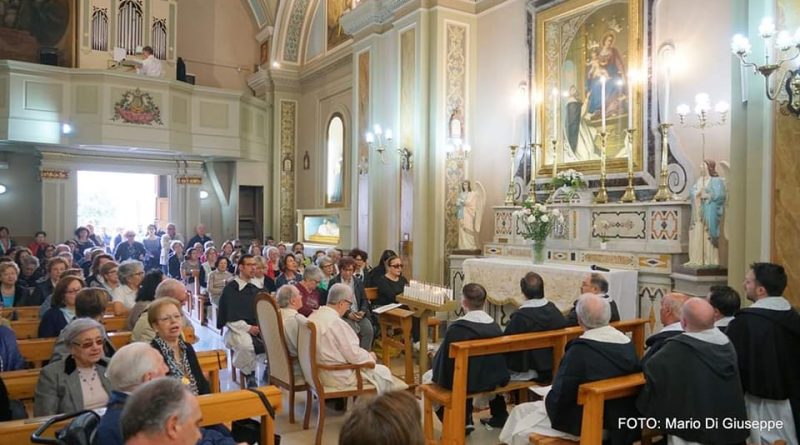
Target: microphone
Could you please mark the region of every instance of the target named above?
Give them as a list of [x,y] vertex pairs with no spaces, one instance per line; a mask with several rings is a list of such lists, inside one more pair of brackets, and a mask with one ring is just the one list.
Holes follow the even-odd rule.
[[610,269],[600,266],[592,264],[590,267],[591,270],[596,271],[610,272]]

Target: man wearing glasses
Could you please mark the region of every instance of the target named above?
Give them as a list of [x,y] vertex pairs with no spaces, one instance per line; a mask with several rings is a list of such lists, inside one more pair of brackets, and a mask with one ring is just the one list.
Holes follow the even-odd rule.
[[[352,328],[341,317],[352,307],[354,300],[354,294],[350,287],[342,283],[336,283],[329,290],[327,304],[311,314],[309,321],[314,323],[317,329],[318,357],[320,364],[329,365],[375,363],[376,358],[375,354],[364,349],[359,346],[359,340]],[[390,370],[386,366],[376,364],[374,369],[362,369],[361,373],[364,378],[376,387],[377,393],[406,389],[407,385],[403,382],[393,377]],[[341,389],[356,385],[356,371],[351,369],[344,370],[325,370],[320,372],[320,379],[325,386],[330,386]]]
[[248,387],[258,386],[255,376],[256,362],[256,355],[265,353],[264,344],[260,337],[260,332],[255,311],[255,299],[260,290],[250,282],[255,275],[257,265],[255,258],[249,254],[243,254],[238,261],[239,275],[225,286],[220,297],[217,328],[224,331],[224,339],[226,346],[234,350],[233,365],[245,375]]

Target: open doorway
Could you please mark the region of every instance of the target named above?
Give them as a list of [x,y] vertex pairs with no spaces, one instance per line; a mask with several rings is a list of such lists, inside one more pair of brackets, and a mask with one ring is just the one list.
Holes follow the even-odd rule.
[[86,171],[78,171],[77,178],[78,201],[77,220],[79,225],[90,223],[94,224],[95,232],[103,237],[106,245],[110,245],[115,236],[123,230],[130,229],[135,231],[138,238],[146,233],[147,225],[156,221],[156,212],[158,192],[158,176],[150,174]]

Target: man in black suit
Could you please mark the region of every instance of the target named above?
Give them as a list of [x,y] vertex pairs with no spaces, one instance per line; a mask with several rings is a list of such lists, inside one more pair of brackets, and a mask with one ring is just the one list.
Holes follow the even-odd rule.
[[[598,273],[592,273],[584,277],[581,284],[580,295],[591,293],[603,297],[609,302],[611,310],[611,317],[610,322],[620,321],[620,316],[618,308],[616,304],[608,294],[609,287],[608,282],[604,276]],[[576,311],[577,299],[566,318],[567,326],[578,326],[578,321]]]
[[721,332],[725,333],[728,325],[733,319],[736,312],[739,311],[741,304],[741,299],[738,293],[734,289],[729,286],[711,286],[708,296],[708,301],[714,309],[714,316],[715,320],[714,324]]

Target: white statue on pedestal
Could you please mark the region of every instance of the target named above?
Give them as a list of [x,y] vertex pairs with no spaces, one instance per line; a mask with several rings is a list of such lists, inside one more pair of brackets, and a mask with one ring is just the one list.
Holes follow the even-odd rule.
[[[701,164],[701,175],[690,191],[691,213],[691,223],[689,233],[689,261],[684,266],[693,267],[711,268],[720,266],[719,255],[719,241],[722,235],[720,231],[724,214],[727,192],[725,179],[716,172],[716,162],[712,160],[704,160]],[[728,164],[720,161],[720,166],[727,170]]]
[[458,249],[463,250],[479,250],[480,248],[478,241],[486,195],[485,190],[480,182],[475,181],[475,190],[473,191],[470,181],[466,180],[461,182],[461,190],[456,202],[456,213],[458,221],[459,230],[458,243]]

